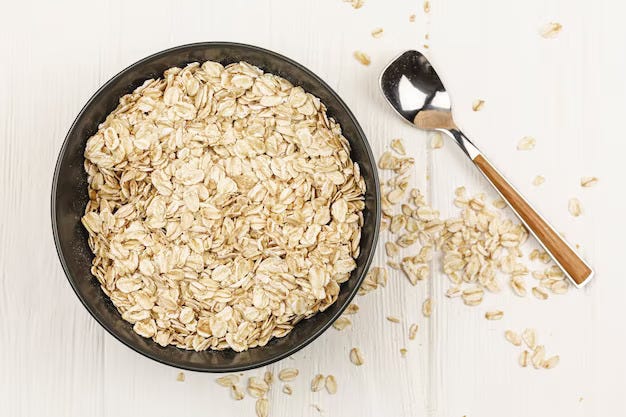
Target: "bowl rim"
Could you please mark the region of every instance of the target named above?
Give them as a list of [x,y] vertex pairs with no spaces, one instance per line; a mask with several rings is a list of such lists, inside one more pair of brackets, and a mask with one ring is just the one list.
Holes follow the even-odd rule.
[[[59,150],[52,181],[51,194],[51,224],[56,251],[66,278],[77,297],[97,323],[124,346],[156,362],[176,368],[192,371],[212,373],[223,373],[244,371],[263,367],[283,359],[303,349],[324,333],[341,315],[355,297],[362,283],[373,260],[378,240],[381,216],[381,203],[380,186],[375,159],[368,140],[358,121],[350,109],[340,96],[319,76],[303,65],[279,53],[257,46],[243,43],[223,41],[210,41],[184,44],[159,51],[143,58],[124,68],[113,76],[94,92],[82,108],[72,123]],[[200,47],[232,47],[245,48],[274,57],[300,69],[316,83],[327,90],[345,112],[347,116],[355,126],[358,135],[363,141],[364,149],[373,164],[372,174],[375,187],[373,191],[375,203],[374,215],[375,221],[372,247],[364,262],[363,272],[357,278],[357,284],[347,297],[343,305],[317,331],[313,332],[286,351],[258,362],[242,366],[235,365],[216,369],[177,363],[176,361],[161,357],[125,341],[105,320],[101,319],[88,301],[81,294],[70,271],[61,248],[57,220],[56,200],[58,180],[63,158],[76,126],[90,105],[121,76],[151,60],[180,50],[191,49]]]

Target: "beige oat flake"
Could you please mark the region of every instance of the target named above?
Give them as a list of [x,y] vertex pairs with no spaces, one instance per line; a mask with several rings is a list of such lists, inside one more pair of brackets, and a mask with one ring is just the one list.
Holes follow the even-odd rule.
[[332,395],[336,394],[337,390],[337,385],[336,378],[332,375],[327,375],[325,379],[325,387],[328,393]]
[[536,140],[532,137],[526,136],[519,140],[517,147],[517,150],[524,151],[530,150],[534,149],[534,148],[536,144]]
[[333,323],[333,327],[337,330],[344,330],[344,329],[352,324],[350,319],[346,318],[348,317],[340,317]]
[[543,184],[545,181],[545,177],[541,175],[537,175],[533,180],[532,183],[534,186],[538,186]]
[[351,349],[350,354],[350,359],[353,364],[359,366],[363,365],[364,362],[362,354],[360,350],[360,349],[355,347]]
[[423,302],[422,307],[422,312],[425,317],[430,317],[432,313],[432,302],[431,298],[428,298]]
[[386,318],[389,322],[396,323],[400,323],[400,319],[398,317],[392,316],[387,316]]
[[475,112],[479,111],[484,107],[485,101],[481,99],[478,99],[474,101],[472,105],[472,110]]
[[581,187],[588,188],[593,186],[597,184],[598,182],[599,181],[597,177],[582,177],[580,181],[580,183]]
[[536,333],[534,329],[530,328],[526,328],[522,333],[522,338],[523,340],[530,349],[535,349],[536,343]]
[[504,314],[501,310],[495,310],[493,311],[489,311],[485,313],[485,318],[488,320],[501,320]]
[[365,53],[361,51],[355,51],[354,54],[355,59],[365,66],[369,66],[371,63],[371,58]]
[[298,369],[294,368],[285,368],[280,371],[278,375],[279,379],[284,382],[291,381],[295,379],[298,375],[299,373]]
[[505,336],[506,340],[516,346],[521,346],[522,340],[519,335],[515,332],[511,330],[506,330],[505,332]]
[[580,202],[577,198],[571,198],[568,203],[568,210],[570,214],[574,217],[579,217],[582,213],[582,206]]
[[407,155],[406,154],[406,150],[403,142],[402,139],[397,138],[392,140],[391,143],[390,147],[400,155],[403,156]]
[[557,36],[559,34],[563,27],[561,23],[555,22],[550,22],[546,24],[540,29],[540,33],[543,38],[553,38]]
[[260,398],[256,401],[255,405],[255,409],[257,417],[268,417],[269,413],[269,403],[268,399],[264,398]]
[[315,392],[319,392],[320,391],[324,388],[325,384],[325,379],[324,375],[320,374],[316,374],[318,375],[315,375],[311,382],[311,391]]
[[377,28],[376,28],[371,31],[371,36],[374,38],[380,38],[383,34],[384,31],[383,28],[379,28],[381,27]]
[[430,145],[432,149],[439,149],[443,147],[443,137],[441,133],[439,132],[433,132],[431,136]]

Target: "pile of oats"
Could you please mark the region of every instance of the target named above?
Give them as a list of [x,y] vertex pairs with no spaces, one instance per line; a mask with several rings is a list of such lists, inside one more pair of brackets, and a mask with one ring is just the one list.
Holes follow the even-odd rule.
[[[415,161],[407,155],[401,140],[394,139],[391,145],[393,152],[387,151],[381,155],[378,165],[381,170],[392,171],[394,176],[382,183],[382,229],[390,232],[393,240],[385,241],[385,251],[388,257],[387,264],[390,268],[402,270],[412,285],[430,277],[430,263],[435,252],[442,252],[442,268],[452,284],[445,293],[449,297],[460,297],[467,306],[476,306],[481,304],[486,290],[495,294],[502,289],[501,276],[508,277],[509,285],[517,296],[527,296],[525,277],[532,274],[529,268],[521,259],[523,255],[521,247],[528,237],[528,233],[522,225],[505,217],[501,209],[507,205],[500,198],[489,205],[484,194],[467,197],[465,187],[456,188],[454,203],[461,211],[458,216],[442,219],[439,212],[428,205],[418,189],[408,189],[408,173]],[[533,271],[532,276],[540,282],[529,291],[538,299],[545,300],[549,295],[548,290],[555,294],[564,294],[570,286],[560,269],[554,264],[545,269]],[[387,274],[381,272],[383,268],[375,266],[367,276],[360,291],[361,296],[386,283]],[[540,260],[545,264],[552,262],[547,253],[536,250],[531,255],[530,260]],[[430,298],[424,302],[423,314],[428,317],[431,311]],[[401,248],[413,254],[398,259]],[[490,314],[488,319],[495,320],[501,318],[501,312]]]
[[244,62],[224,66],[210,61],[166,70],[161,78],[148,80],[131,94],[126,95],[86,144],[84,165],[89,177],[89,201],[82,221],[89,234],[89,244],[95,256],[91,270],[124,319],[133,324],[135,332],[160,344],[196,350],[232,348],[236,352],[267,344],[272,337],[284,337],[297,322],[329,307],[337,298],[340,284],[349,279],[359,252],[365,184],[357,164],[350,159],[350,147],[338,124],[326,115],[326,108],[320,100],[284,79]]

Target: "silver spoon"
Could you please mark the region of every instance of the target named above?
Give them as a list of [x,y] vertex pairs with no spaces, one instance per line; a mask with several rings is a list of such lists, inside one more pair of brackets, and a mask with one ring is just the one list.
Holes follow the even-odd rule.
[[528,229],[565,273],[577,288],[581,288],[591,280],[593,272],[590,267],[559,234],[518,192],[491,164],[474,144],[457,127],[452,118],[450,98],[441,80],[428,60],[418,51],[406,51],[390,63],[384,70],[380,79],[382,92],[396,112],[411,124],[419,128],[443,132],[453,139],[513,210]]

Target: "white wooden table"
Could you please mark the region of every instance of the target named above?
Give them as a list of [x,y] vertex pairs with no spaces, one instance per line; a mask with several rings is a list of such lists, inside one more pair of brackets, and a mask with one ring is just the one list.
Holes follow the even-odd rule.
[[[176,382],[178,371],[140,356],[113,339],[89,316],[68,285],[56,256],[50,232],[49,192],[56,155],[72,120],[93,92],[120,69],[153,52],[194,41],[225,40],[256,44],[284,54],[311,68],[337,90],[357,115],[377,156],[396,137],[404,138],[417,162],[413,180],[444,215],[453,213],[452,192],[460,184],[477,193],[488,187],[451,142],[436,151],[428,147],[428,135],[405,126],[387,109],[377,89],[377,76],[387,61],[404,49],[421,48],[435,63],[453,96],[458,123],[545,215],[576,244],[597,270],[597,278],[588,288],[544,301],[516,298],[508,290],[473,309],[443,296],[447,281],[437,270],[430,281],[413,287],[395,273],[386,288],[356,300],[361,308],[351,327],[341,332],[332,329],[295,356],[267,368],[275,372],[287,366],[301,369],[291,398],[275,387],[270,394],[271,416],[320,416],[342,416],[376,417],[427,416],[449,417],[544,416],[626,416],[626,365],[624,248],[625,225],[623,113],[626,98],[623,5],[622,1],[551,0],[501,1],[431,0],[431,12],[426,16],[419,1],[367,0],[359,11],[339,0],[121,1],[22,1],[4,4],[0,19],[0,352],[0,414],[4,416],[254,416],[254,403],[249,397],[236,403],[210,374],[186,372],[186,382]],[[516,350],[503,339],[503,330],[535,327],[548,351],[562,356],[558,367],[547,372],[519,368]],[[337,375],[338,394],[310,393],[309,383],[315,373]],[[537,30],[548,21],[562,22],[564,29],[555,39],[541,39]],[[576,196],[583,202],[584,216],[574,219],[567,212],[567,199]],[[537,147],[531,152],[516,151],[517,141],[526,134],[537,138]],[[360,346],[366,363],[357,368],[347,359],[350,348]],[[371,54],[373,64],[363,68],[351,55],[357,48]],[[429,321],[421,315],[421,302],[430,295],[435,311]],[[588,174],[601,178],[595,188],[581,189],[578,180]],[[487,321],[482,317],[488,308],[503,309],[503,321]],[[421,325],[416,341],[407,341],[407,324],[415,321]],[[477,97],[487,101],[483,110],[474,113],[470,106]],[[539,173],[548,179],[542,187],[533,187],[530,180]],[[402,326],[385,321],[385,315],[401,316]],[[383,26],[382,39],[371,38],[370,31]],[[398,354],[401,347],[409,349],[405,359]],[[423,49],[425,33],[429,33],[428,50]],[[374,264],[385,262],[381,250]],[[259,376],[265,369],[245,373]]]

